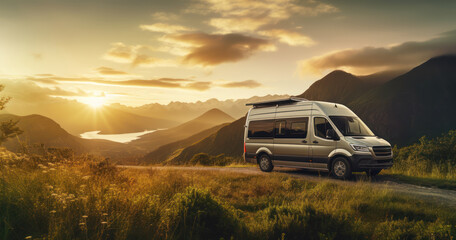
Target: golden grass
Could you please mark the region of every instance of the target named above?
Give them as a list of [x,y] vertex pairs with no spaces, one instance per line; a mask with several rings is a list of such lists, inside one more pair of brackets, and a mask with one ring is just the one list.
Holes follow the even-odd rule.
[[176,169],[119,169],[102,159],[86,156],[64,158],[54,154],[18,157],[5,154],[0,163],[0,239],[42,238],[47,239],[220,239],[300,239],[304,237],[308,239],[444,239],[455,235],[456,210],[452,208],[406,196],[402,196],[388,190],[376,188],[367,182],[348,184],[325,180],[317,182],[299,179],[279,173],[251,175],[226,171],[196,171]]

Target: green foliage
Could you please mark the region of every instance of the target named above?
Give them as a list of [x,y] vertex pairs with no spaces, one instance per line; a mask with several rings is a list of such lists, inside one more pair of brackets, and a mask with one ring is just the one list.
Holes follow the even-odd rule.
[[238,236],[242,235],[241,227],[238,220],[233,213],[212,197],[212,195],[207,191],[189,187],[182,193],[176,194],[173,199],[166,222],[166,228],[165,233],[168,238],[187,239],[218,239],[223,238],[228,239],[234,235]]
[[[10,121],[1,122],[0,125],[0,144],[4,142],[9,138],[14,137],[22,133],[22,130],[21,130],[16,126],[17,122],[16,121],[8,120]],[[1,97],[0,100],[0,110],[4,109],[6,104],[10,99],[9,97]],[[0,85],[0,92],[3,91],[4,87],[3,85]]]
[[425,137],[420,138],[419,142],[409,146],[401,148],[395,147],[393,148],[395,161],[392,171],[394,172],[416,177],[421,176],[452,179],[456,179],[456,130],[452,130],[447,133],[439,137],[432,139],[428,139]]
[[362,238],[362,234],[355,230],[348,219],[338,219],[331,215],[317,210],[310,204],[295,207],[286,205],[278,205],[270,206],[258,214],[256,221],[256,226],[259,233],[263,234],[262,238],[267,239],[279,239],[284,236],[287,239],[302,239],[302,235],[309,239],[357,239]]

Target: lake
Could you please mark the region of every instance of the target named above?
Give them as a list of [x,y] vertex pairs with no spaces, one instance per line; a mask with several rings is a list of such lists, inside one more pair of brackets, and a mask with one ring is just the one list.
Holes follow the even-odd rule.
[[100,131],[91,131],[80,134],[81,138],[88,139],[101,139],[108,140],[121,143],[127,143],[140,138],[140,136],[156,131],[157,130],[147,130],[145,131],[133,133],[113,134],[100,134]]

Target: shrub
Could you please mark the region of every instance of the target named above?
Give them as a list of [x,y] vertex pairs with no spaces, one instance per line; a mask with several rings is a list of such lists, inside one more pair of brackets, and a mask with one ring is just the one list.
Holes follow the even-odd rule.
[[407,147],[399,148],[396,145],[393,149],[395,157],[395,163],[393,166],[393,172],[400,173],[412,176],[426,176],[456,179],[456,130],[452,130],[447,133],[433,139],[428,139],[425,137],[420,138],[419,142]]
[[167,238],[188,239],[218,239],[223,238],[228,239],[235,235],[242,235],[242,229],[237,218],[230,210],[226,208],[218,201],[214,199],[208,191],[190,187],[182,193],[176,194],[171,204],[164,229]]
[[265,235],[260,237],[260,239],[304,239],[357,239],[362,237],[362,235],[354,230],[350,225],[350,219],[338,219],[331,215],[318,211],[310,205],[305,205],[294,207],[285,205],[271,206],[260,212],[260,213],[257,217],[255,225],[255,231]]

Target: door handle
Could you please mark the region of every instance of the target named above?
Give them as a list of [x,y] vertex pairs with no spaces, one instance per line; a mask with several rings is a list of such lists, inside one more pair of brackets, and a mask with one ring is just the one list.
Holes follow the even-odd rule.
[[318,144],[319,142],[315,140],[316,141],[313,141],[314,144]]
[[307,143],[307,141],[306,140],[302,140],[302,143]]

